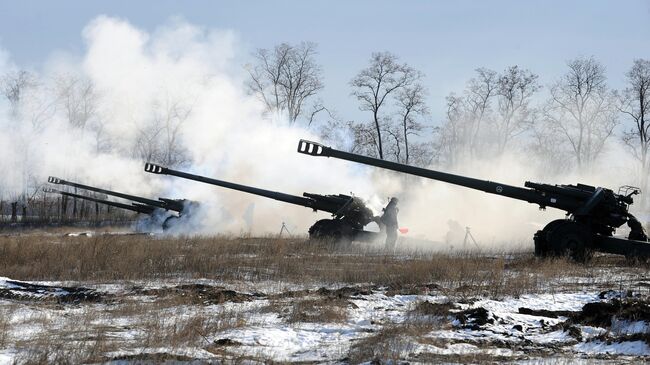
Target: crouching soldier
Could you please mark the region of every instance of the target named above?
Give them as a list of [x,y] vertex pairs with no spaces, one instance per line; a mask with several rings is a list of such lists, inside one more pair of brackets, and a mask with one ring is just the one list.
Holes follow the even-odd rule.
[[648,237],[641,223],[633,216],[629,214],[627,224],[630,229],[630,233],[629,234],[628,239],[633,240],[644,241],[648,241]]

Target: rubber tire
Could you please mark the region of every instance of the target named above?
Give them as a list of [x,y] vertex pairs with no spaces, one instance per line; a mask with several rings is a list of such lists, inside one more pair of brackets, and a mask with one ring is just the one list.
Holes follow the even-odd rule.
[[170,216],[166,218],[163,223],[162,226],[163,231],[167,231],[172,228],[176,226],[178,223],[180,218],[176,216]]
[[558,219],[550,222],[541,230],[537,231],[534,236],[534,252],[535,256],[543,258],[552,255],[552,250],[549,243],[549,233],[558,227],[569,221],[565,219]]
[[569,255],[572,259],[578,262],[585,262],[591,258],[593,246],[593,235],[589,228],[576,222],[567,221],[563,224],[559,225],[552,230],[548,232],[548,242],[553,254],[559,256]]
[[310,227],[309,231],[310,239],[322,239],[331,240],[338,243],[348,244],[352,241],[353,233],[353,229],[347,224],[339,220],[324,219],[318,221]]

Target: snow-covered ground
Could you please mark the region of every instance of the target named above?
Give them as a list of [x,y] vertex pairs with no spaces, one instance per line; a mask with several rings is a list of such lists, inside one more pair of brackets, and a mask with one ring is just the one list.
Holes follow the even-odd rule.
[[[55,362],[66,356],[77,356],[73,362],[128,361],[180,361],[224,359],[257,361],[306,362],[367,362],[376,358],[384,360],[398,359],[416,363],[447,362],[559,363],[626,362],[650,361],[650,329],[647,319],[648,298],[631,293],[581,291],[529,294],[497,300],[482,298],[458,300],[436,291],[417,295],[392,295],[388,290],[371,286],[312,288],[293,287],[284,291],[278,289],[281,285],[270,285],[270,291],[235,291],[232,286],[207,280],[178,283],[87,283],[25,282],[0,277],[0,364],[31,362]],[[583,309],[589,303],[634,302],[638,304],[638,319],[621,310],[602,325],[584,314]]]

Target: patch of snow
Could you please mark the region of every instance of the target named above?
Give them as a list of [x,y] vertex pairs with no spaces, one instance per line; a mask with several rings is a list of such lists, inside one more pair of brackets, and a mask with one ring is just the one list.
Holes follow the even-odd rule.
[[636,321],[620,320],[613,318],[611,325],[611,333],[618,335],[628,335],[640,333],[646,333],[650,332],[650,328],[647,322],[643,321]]
[[608,344],[607,342],[599,341],[591,341],[577,344],[572,347],[577,351],[588,354],[609,354],[622,355],[645,356],[650,356],[650,347],[643,341],[626,341],[618,343],[612,343]]

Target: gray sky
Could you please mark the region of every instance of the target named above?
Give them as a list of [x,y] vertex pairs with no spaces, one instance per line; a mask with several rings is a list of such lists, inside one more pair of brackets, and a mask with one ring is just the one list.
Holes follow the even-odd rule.
[[281,42],[313,41],[319,44],[319,60],[324,68],[326,88],[323,94],[326,104],[333,106],[344,119],[361,118],[355,102],[350,95],[349,80],[366,65],[372,51],[391,51],[426,74],[426,85],[430,90],[429,103],[433,111],[434,122],[443,118],[444,98],[450,91],[460,91],[475,68],[482,66],[500,70],[515,63],[539,74],[544,85],[564,73],[566,60],[579,56],[594,56],[606,65],[611,85],[618,88],[623,85],[624,72],[629,68],[634,58],[650,58],[650,0],[610,1],[377,1],[155,1],[63,1],[3,0],[0,6],[0,47],[10,52],[12,60],[23,67],[38,68],[55,50],[81,54],[84,50],[81,31],[90,20],[102,14],[124,18],[137,27],[152,31],[178,15],[191,23],[210,28],[231,29],[237,32],[242,42],[243,57],[256,47],[267,48]]

